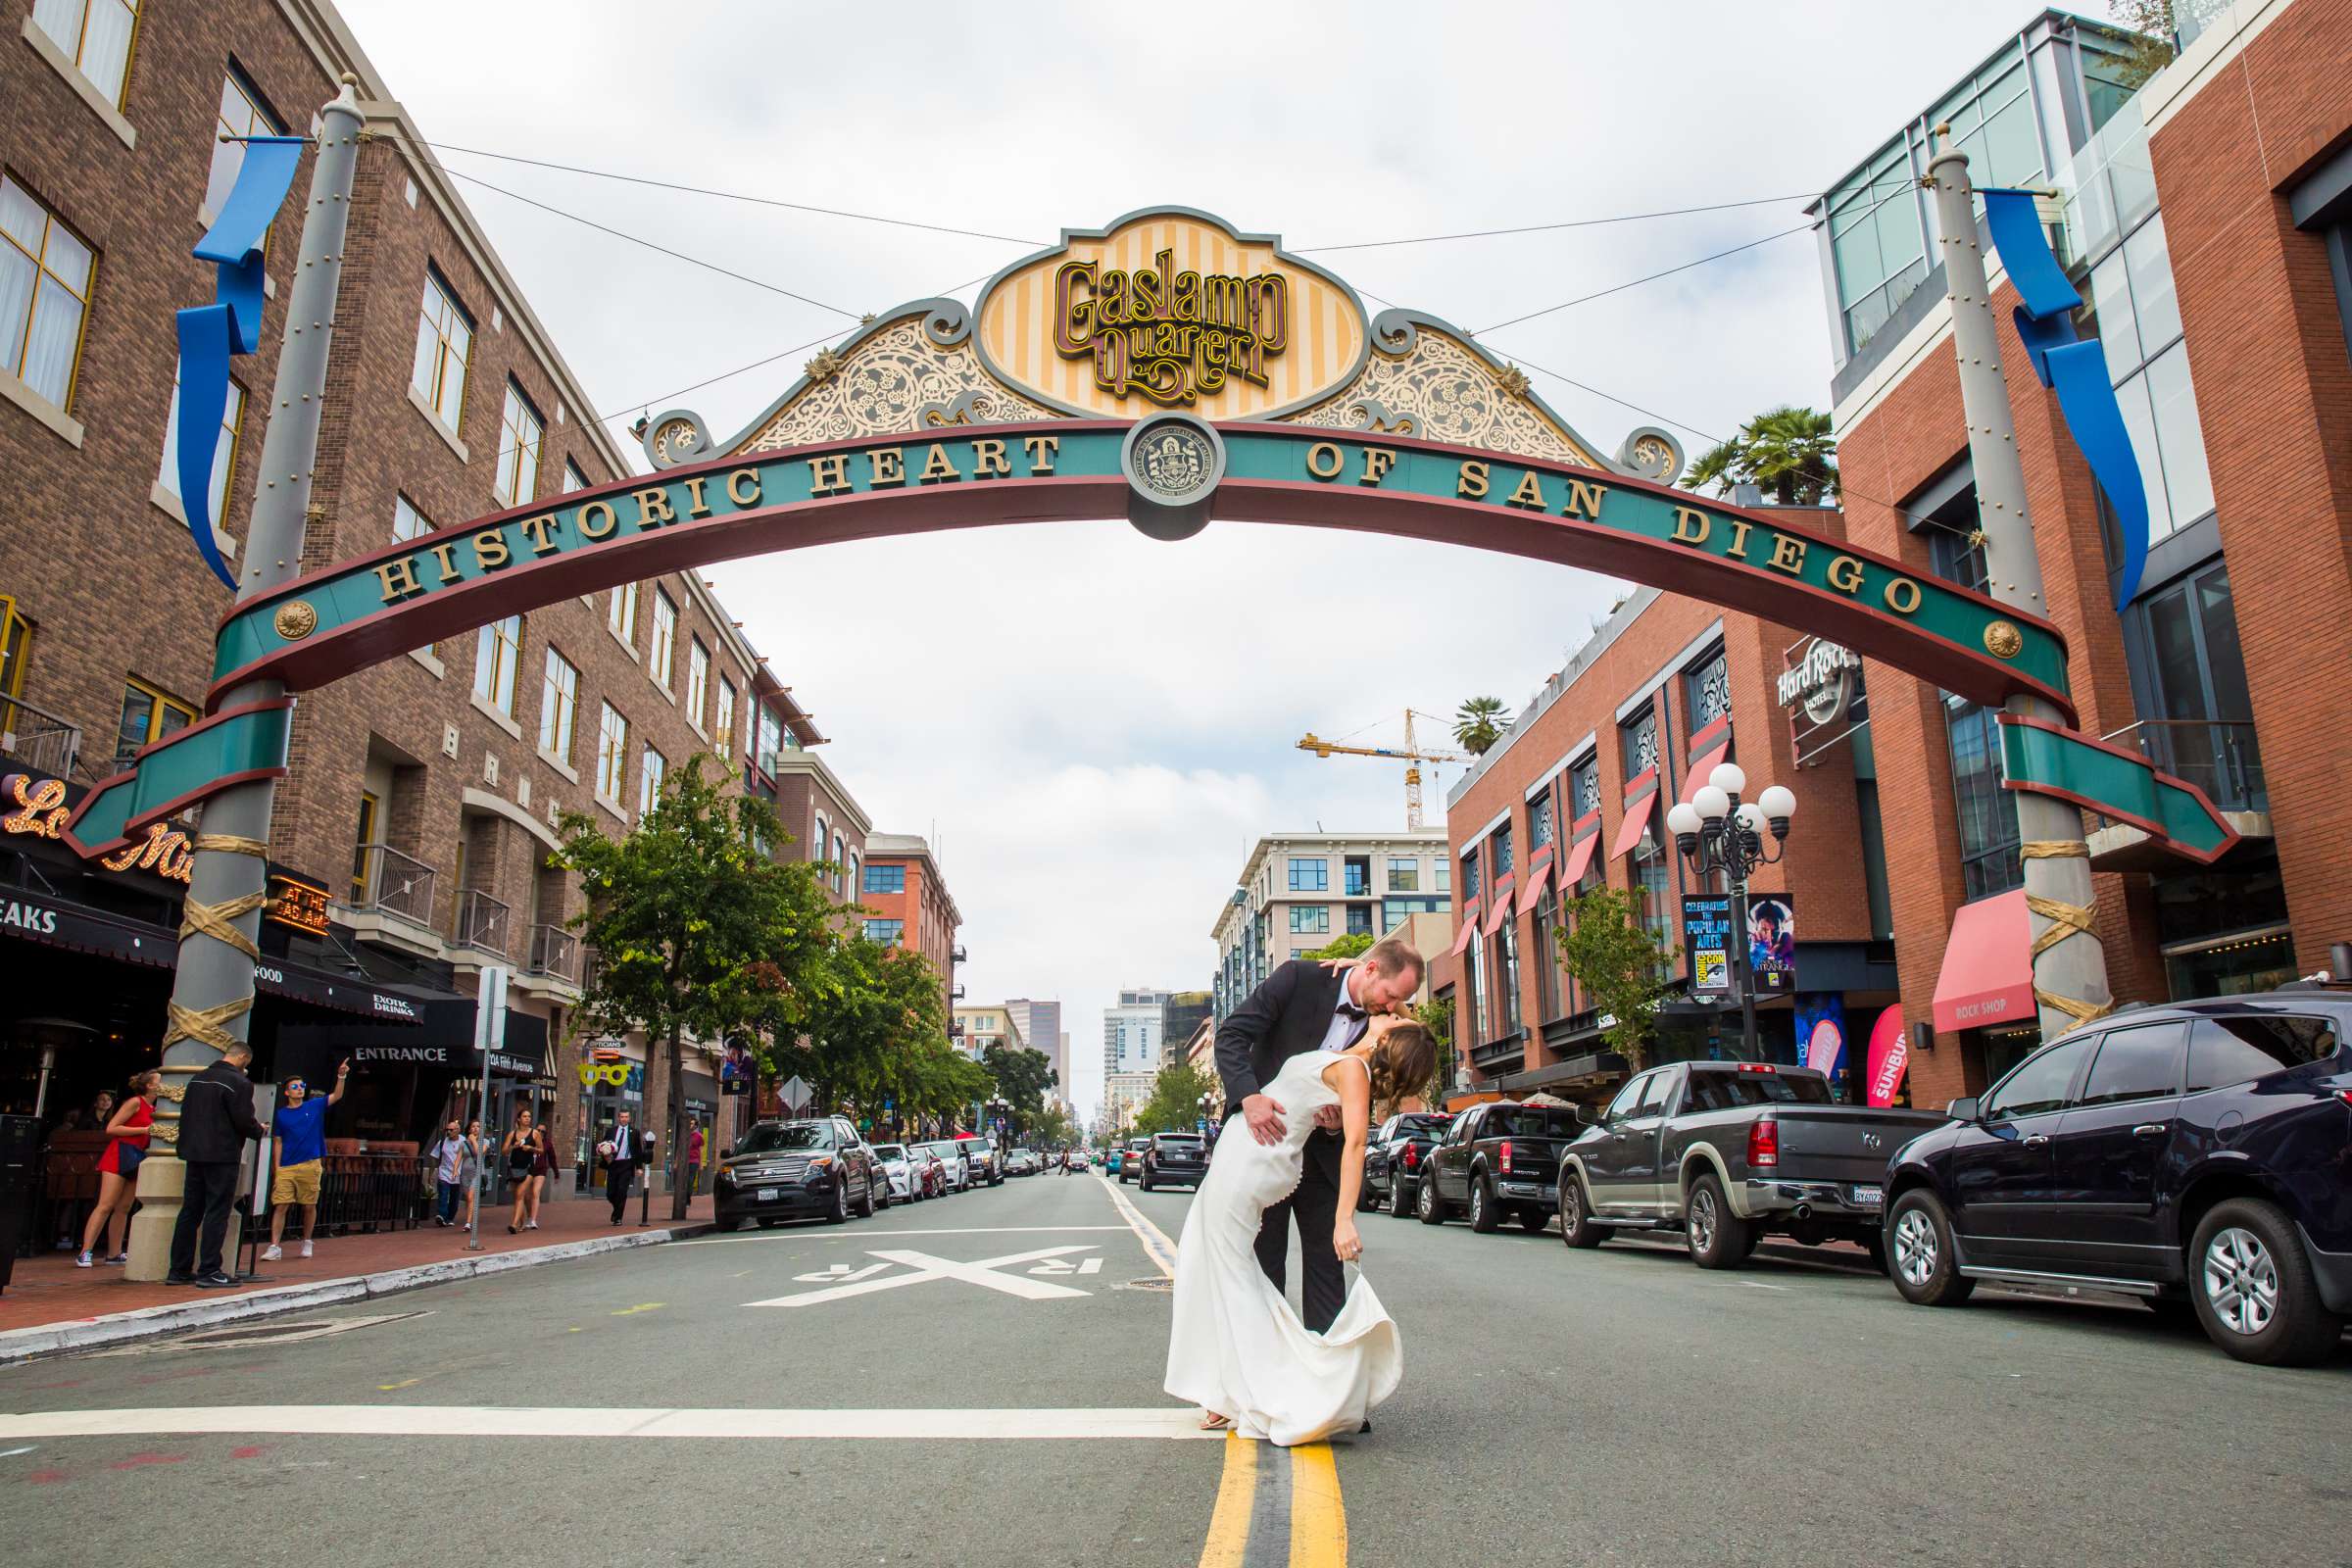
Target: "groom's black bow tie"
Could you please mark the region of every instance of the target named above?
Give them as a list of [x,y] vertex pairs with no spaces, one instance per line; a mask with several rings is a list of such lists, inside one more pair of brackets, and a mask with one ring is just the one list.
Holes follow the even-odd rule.
[[1348,1002],[1341,1001],[1337,1009],[1340,1014],[1355,1021],[1364,1021],[1367,1016],[1365,1009]]

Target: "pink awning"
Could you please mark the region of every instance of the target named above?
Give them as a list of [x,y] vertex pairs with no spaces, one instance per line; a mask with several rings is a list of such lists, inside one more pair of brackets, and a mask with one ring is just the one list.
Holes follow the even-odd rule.
[[1657,782],[1654,770],[1649,770],[1639,776],[1628,789],[1625,798],[1625,812],[1610,852],[1610,859],[1621,858],[1638,845],[1644,827],[1648,826],[1652,812],[1652,802]]
[[1494,890],[1492,906],[1489,910],[1484,925],[1485,935],[1494,935],[1512,914],[1512,901],[1510,884],[1507,880]]
[[1712,771],[1725,760],[1731,745],[1731,736],[1727,728],[1696,757],[1687,773],[1678,800],[1686,804],[1690,802],[1696,790],[1706,784]]
[[1550,848],[1546,847],[1544,851],[1539,852],[1527,870],[1527,882],[1518,899],[1517,913],[1523,915],[1532,910],[1550,886],[1553,867]]
[[1452,956],[1459,957],[1478,931],[1479,902],[1475,897],[1462,908],[1460,923],[1455,941],[1450,951]]
[[2030,919],[2023,888],[1961,906],[1954,917],[1932,1005],[1937,1031],[1952,1031],[2011,1024],[2032,1025],[2037,1020],[2030,953]]
[[1600,834],[1594,831],[1578,840],[1571,848],[1568,858],[1559,875],[1559,886],[1563,897],[1570,896],[1589,870],[1600,842]]

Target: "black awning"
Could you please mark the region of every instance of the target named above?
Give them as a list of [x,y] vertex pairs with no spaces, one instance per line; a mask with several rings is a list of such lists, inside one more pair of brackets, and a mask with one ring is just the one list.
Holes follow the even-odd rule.
[[171,929],[46,894],[11,888],[0,891],[0,936],[112,958],[150,967],[171,968],[176,958],[177,937]]

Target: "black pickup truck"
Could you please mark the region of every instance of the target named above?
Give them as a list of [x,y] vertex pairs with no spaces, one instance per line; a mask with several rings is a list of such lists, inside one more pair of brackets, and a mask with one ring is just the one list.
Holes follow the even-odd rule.
[[1513,1213],[1526,1231],[1540,1234],[1557,1205],[1560,1152],[1583,1132],[1583,1122],[1573,1106],[1497,1101],[1477,1104],[1457,1114],[1424,1160],[1414,1207],[1423,1224],[1442,1224],[1458,1206],[1476,1232],[1493,1233],[1505,1213]]
[[1396,1113],[1374,1130],[1367,1141],[1364,1178],[1359,1190],[1359,1207],[1384,1208],[1393,1216],[1401,1217],[1411,1211],[1420,1175],[1430,1152],[1451,1119],[1449,1113],[1425,1111]]
[[1566,1150],[1558,1199],[1564,1240],[1570,1248],[1593,1248],[1623,1229],[1681,1231],[1694,1262],[1707,1269],[1737,1266],[1766,1233],[1785,1234],[1807,1246],[1838,1239],[1861,1243],[1883,1263],[1881,1217],[1888,1159],[1897,1149],[1948,1119],[1939,1113],[1835,1103],[1824,1075],[1811,1069],[1743,1062],[1687,1062],[1655,1067],[1631,1079],[1592,1126]]

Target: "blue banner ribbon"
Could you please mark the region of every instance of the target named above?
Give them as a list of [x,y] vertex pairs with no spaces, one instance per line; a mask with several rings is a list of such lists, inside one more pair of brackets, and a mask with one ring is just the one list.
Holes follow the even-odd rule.
[[2117,587],[2116,609],[2120,612],[2138,592],[2149,546],[2149,511],[2142,477],[2098,341],[2078,339],[2072,315],[2083,302],[2051,251],[2033,191],[1981,189],[1993,245],[2023,302],[2015,314],[2016,324],[2037,378],[2055,391],[2066,423],[2117,516],[2124,558]]
[[215,575],[233,591],[237,582],[215,542],[211,491],[220,431],[226,407],[231,357],[258,351],[267,290],[263,244],[269,225],[283,203],[307,142],[306,137],[248,137],[240,172],[215,222],[194,248],[193,256],[218,264],[216,303],[177,312],[179,362],[179,423],[175,465],[181,501],[198,553]]

